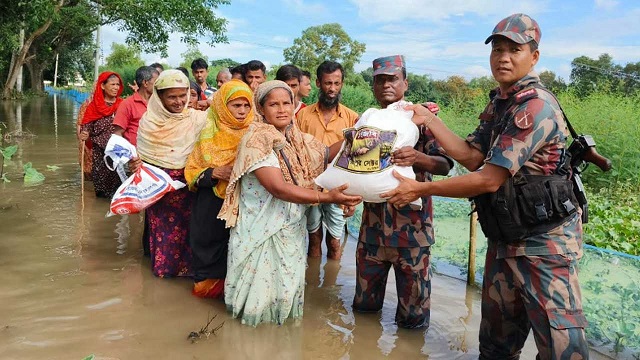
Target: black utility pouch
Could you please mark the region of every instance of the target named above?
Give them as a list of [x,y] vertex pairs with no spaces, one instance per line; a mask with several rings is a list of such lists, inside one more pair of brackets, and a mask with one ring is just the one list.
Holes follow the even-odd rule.
[[544,182],[533,182],[520,186],[518,190],[522,194],[518,198],[523,222],[527,225],[535,225],[547,222],[551,220],[553,215],[553,208],[551,196],[546,187]]
[[573,192],[573,187],[571,181],[564,179],[552,179],[545,182],[545,184],[549,191],[554,209],[554,219],[563,219],[577,212],[577,208],[578,203]]
[[521,218],[521,214],[517,200],[513,178],[509,178],[507,182],[499,188],[497,192],[492,195],[492,206],[494,211],[494,215],[497,220],[500,231],[502,235],[502,241],[505,243],[511,243],[520,241],[528,236],[529,232],[526,226],[524,226]]
[[486,237],[491,241],[498,241],[498,242],[502,240],[502,236],[499,230],[498,224],[495,218],[492,213],[491,202],[491,198],[493,194],[483,194],[472,198],[475,204],[476,209],[475,210],[478,215],[478,221],[480,224],[483,232]]

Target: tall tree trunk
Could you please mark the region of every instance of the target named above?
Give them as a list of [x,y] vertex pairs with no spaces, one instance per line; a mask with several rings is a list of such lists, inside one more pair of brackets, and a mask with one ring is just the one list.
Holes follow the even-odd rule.
[[26,65],[28,70],[31,83],[31,91],[38,93],[43,93],[44,90],[43,85],[43,73],[45,68],[44,64],[38,62],[35,57],[26,63]]
[[[19,51],[15,61],[13,65],[10,69],[8,78],[3,88],[2,97],[5,99],[11,97],[12,92],[17,80],[20,67],[26,63],[27,59],[27,54],[34,40],[43,34],[50,26],[54,18],[50,17],[46,22],[32,33],[25,41],[22,47]],[[59,0],[53,12],[57,13],[62,5],[64,4],[64,0]]]

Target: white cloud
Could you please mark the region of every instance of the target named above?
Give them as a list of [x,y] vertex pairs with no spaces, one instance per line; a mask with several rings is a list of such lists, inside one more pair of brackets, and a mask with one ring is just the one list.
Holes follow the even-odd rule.
[[273,36],[272,41],[276,42],[281,43],[289,44],[291,41],[288,37],[284,36]]
[[462,71],[460,71],[467,80],[472,80],[470,79],[475,78],[487,76],[492,76],[491,71],[488,65],[487,66],[473,65],[475,66],[470,66],[462,69]]
[[538,13],[546,8],[547,1],[523,1],[499,0],[490,2],[479,0],[434,0],[427,2],[420,0],[398,0],[390,1],[368,0],[349,0],[358,8],[359,16],[363,19],[368,19],[373,22],[393,22],[411,19],[418,19],[432,21],[441,21],[454,17],[461,17],[467,14],[475,14],[484,16],[522,12],[530,14]]
[[317,16],[322,14],[326,12],[326,9],[324,5],[320,3],[309,3],[302,0],[283,0],[283,3],[290,9],[299,14],[307,15],[312,14]]
[[615,8],[616,8],[619,3],[619,1],[615,0],[595,0],[595,4],[596,8],[607,10],[611,10]]

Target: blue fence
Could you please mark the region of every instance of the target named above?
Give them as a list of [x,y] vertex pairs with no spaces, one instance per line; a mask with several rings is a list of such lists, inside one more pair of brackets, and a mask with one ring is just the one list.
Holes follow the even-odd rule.
[[86,101],[91,95],[91,93],[81,91],[75,88],[69,88],[71,89],[63,88],[54,88],[50,86],[45,86],[44,90],[50,94],[57,94],[61,96],[71,97],[75,101],[80,104]]

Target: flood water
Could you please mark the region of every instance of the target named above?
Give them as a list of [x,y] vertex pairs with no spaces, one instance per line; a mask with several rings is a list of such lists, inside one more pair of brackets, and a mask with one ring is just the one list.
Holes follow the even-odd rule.
[[[0,359],[81,359],[94,353],[96,359],[474,359],[478,357],[478,333],[480,314],[480,289],[445,276],[435,275],[432,282],[432,302],[431,325],[427,331],[398,329],[394,323],[396,301],[394,276],[390,276],[383,310],[377,314],[354,314],[351,305],[355,289],[355,239],[348,238],[342,260],[309,259],[303,320],[288,321],[282,326],[264,324],[252,329],[227,315],[222,301],[198,299],[190,294],[192,283],[189,279],[159,279],[152,275],[148,258],[143,257],[141,243],[142,224],[139,215],[105,218],[109,202],[95,198],[90,182],[82,195],[75,129],[76,103],[68,98],[50,96],[22,102],[22,116],[16,116],[17,102],[0,102],[0,128],[4,133],[18,129],[32,131],[37,137],[19,142],[19,150],[3,168],[9,183],[0,183]],[[203,328],[209,315],[216,315],[211,327],[225,323],[215,334],[194,343],[187,339],[188,333]],[[43,184],[24,187],[21,166],[28,162],[47,177]],[[536,349],[531,335],[521,359],[535,359]],[[58,166],[56,170],[47,169],[47,165]],[[603,359],[599,354],[593,354],[592,358]]]

